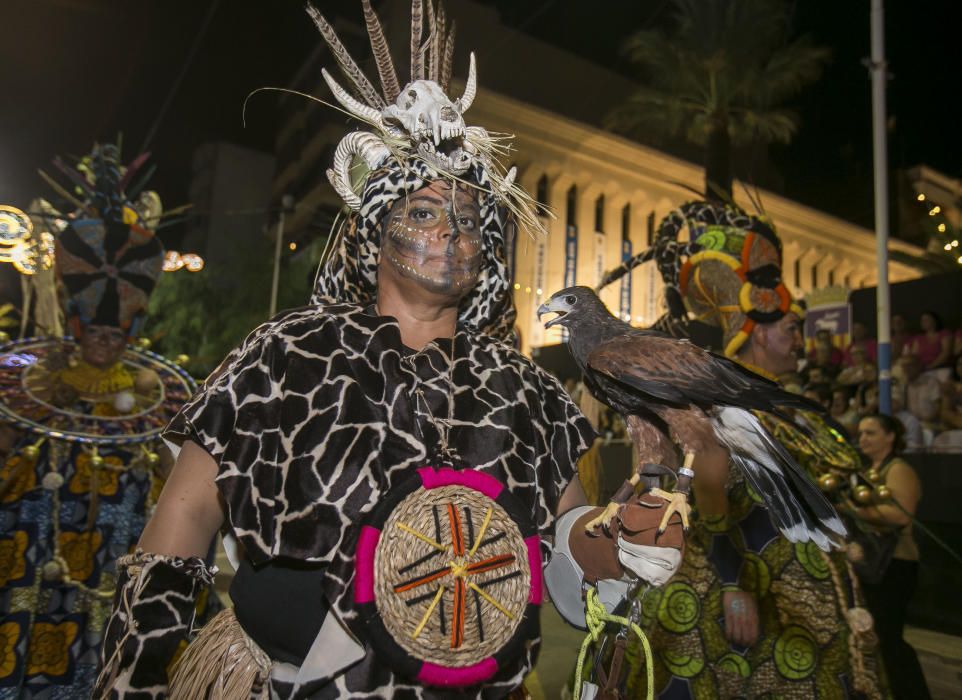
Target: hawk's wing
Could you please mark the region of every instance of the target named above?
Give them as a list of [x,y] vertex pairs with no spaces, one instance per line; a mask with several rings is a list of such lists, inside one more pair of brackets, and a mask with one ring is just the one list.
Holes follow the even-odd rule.
[[[706,351],[685,340],[676,339],[657,334],[638,333],[620,336],[602,344],[589,354],[587,364],[589,369],[630,387],[641,394],[639,398],[681,406],[693,405],[727,405],[770,411],[775,411],[778,405],[792,405],[794,396],[783,391],[777,384],[744,369],[736,363]],[[810,408],[807,402],[803,406]]]

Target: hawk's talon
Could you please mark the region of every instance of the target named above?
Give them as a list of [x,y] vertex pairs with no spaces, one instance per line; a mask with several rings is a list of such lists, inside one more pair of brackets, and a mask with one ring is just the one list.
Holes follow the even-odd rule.
[[603,511],[597,516],[589,521],[585,525],[585,530],[590,534],[594,534],[594,530],[599,527],[603,527],[607,529],[611,521],[620,511],[621,504],[614,502],[609,502]]
[[654,488],[649,491],[652,495],[663,499],[668,502],[668,506],[658,528],[658,534],[662,534],[667,527],[673,514],[677,512],[681,517],[684,533],[687,534],[690,528],[689,519],[691,508],[688,502],[688,494],[677,491],[670,493],[658,488]]

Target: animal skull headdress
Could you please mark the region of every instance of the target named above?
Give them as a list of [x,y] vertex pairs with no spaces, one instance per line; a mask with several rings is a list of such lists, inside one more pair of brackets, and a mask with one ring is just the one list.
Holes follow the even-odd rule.
[[325,68],[322,75],[340,105],[350,114],[373,127],[378,133],[354,132],[344,137],[335,151],[333,167],[326,172],[331,184],[349,207],[356,212],[361,206],[361,197],[352,186],[351,165],[356,157],[361,157],[371,171],[383,167],[391,158],[402,161],[412,156],[427,163],[438,175],[459,178],[474,164],[483,165],[498,194],[508,199],[519,194],[513,185],[515,170],[505,171],[494,156],[506,152],[497,139],[481,127],[465,125],[464,116],[472,104],[477,92],[476,58],[471,53],[469,73],[463,95],[452,100],[447,95],[453,64],[455,23],[449,27],[443,5],[434,13],[433,0],[412,2],[411,81],[401,87],[379,20],[368,0],[362,0],[367,28],[381,83],[381,92],[375,88],[348,53],[331,26],[312,5],[307,8],[357,97],[336,82]]
[[[328,178],[351,212],[341,229],[335,255],[320,269],[313,301],[335,300],[365,303],[374,297],[377,256],[380,245],[379,223],[394,201],[433,179],[455,180],[477,189],[481,207],[484,259],[479,284],[462,303],[461,321],[481,331],[499,334],[511,325],[510,292],[505,255],[505,230],[511,217],[524,229],[545,232],[528,196],[514,183],[515,169],[506,170],[497,157],[506,155],[505,136],[490,134],[479,126],[466,126],[464,118],[477,93],[477,71],[473,53],[463,95],[453,100],[446,95],[452,72],[455,24],[449,25],[443,6],[434,11],[433,1],[412,0],[411,80],[402,88],[379,20],[368,0],[362,0],[367,29],[381,84],[379,92],[352,59],[323,15],[308,4],[309,11],[354,94],[345,89],[324,69],[321,74],[343,109],[373,129],[348,133],[336,147]],[[356,175],[359,158],[369,171],[359,186]]]

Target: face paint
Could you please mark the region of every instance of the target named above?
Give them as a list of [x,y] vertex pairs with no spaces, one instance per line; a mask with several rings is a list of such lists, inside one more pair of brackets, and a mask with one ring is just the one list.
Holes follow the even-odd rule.
[[462,296],[476,284],[480,267],[482,250],[480,212],[475,196],[471,191],[460,188],[453,190],[448,182],[435,181],[397,202],[385,220],[385,236],[381,254],[401,276],[413,280],[431,292]]

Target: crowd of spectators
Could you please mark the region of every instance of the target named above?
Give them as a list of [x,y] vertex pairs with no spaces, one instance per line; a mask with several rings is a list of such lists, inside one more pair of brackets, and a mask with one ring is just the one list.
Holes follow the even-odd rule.
[[[926,311],[919,316],[917,333],[911,333],[905,318],[900,315],[893,316],[891,323],[893,413],[904,426],[909,451],[930,451],[962,452],[962,328],[956,330],[946,329],[937,313]],[[877,341],[869,336],[864,325],[856,322],[853,326],[849,346],[842,348],[833,343],[833,335],[826,329],[817,330],[795,379],[788,381],[810,398],[822,404],[853,438],[860,418],[878,412]]]

